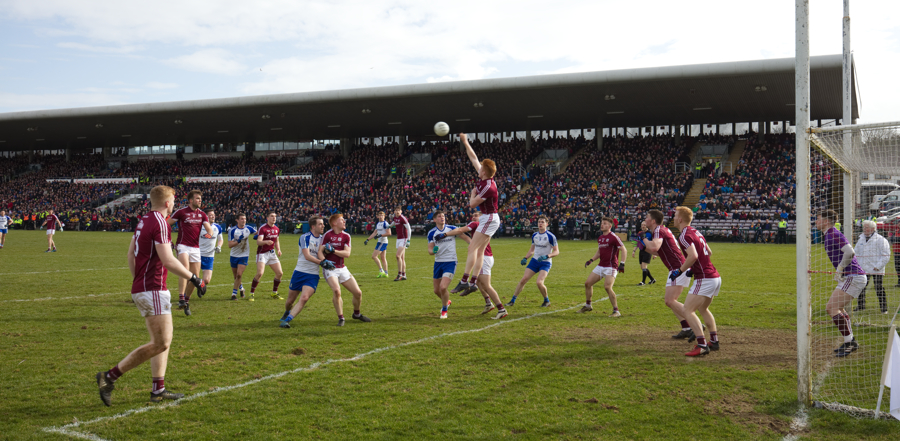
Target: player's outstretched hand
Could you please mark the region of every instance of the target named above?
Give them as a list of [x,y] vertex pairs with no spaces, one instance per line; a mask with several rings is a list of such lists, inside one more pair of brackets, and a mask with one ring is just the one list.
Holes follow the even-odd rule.
[[369,239],[366,239],[364,242],[364,246],[368,244],[369,243]]
[[586,261],[584,267],[587,268],[594,260],[592,259],[590,259]]
[[669,275],[669,279],[674,281],[675,280],[681,275],[681,273],[680,269],[674,269],[676,270],[672,270]]
[[618,268],[619,269],[617,269],[619,273],[624,273],[625,271],[625,264],[623,263],[619,263]]
[[215,253],[217,254],[221,253],[221,247],[217,247],[219,246],[215,247]]
[[523,267],[524,266],[527,264],[527,258],[523,258],[524,259],[521,259],[520,263]]
[[433,237],[434,241],[438,241],[443,239],[447,237],[448,236],[444,233],[439,233],[434,236]]
[[375,235],[374,240],[377,240],[383,236],[380,234],[375,233],[377,234]]
[[327,254],[330,254],[334,252],[334,249],[332,245],[330,244],[326,244],[324,248],[324,252]]
[[439,245],[438,247],[437,245],[433,247],[432,252],[432,253],[436,254],[439,250]]
[[838,272],[834,274],[834,280],[839,283],[841,283],[845,281],[845,277],[843,276],[842,272]]
[[692,269],[687,269],[684,274],[689,278],[691,278],[693,274]]
[[324,269],[329,270],[334,270],[335,266],[333,262],[329,260],[323,260],[320,264]]
[[541,255],[543,256],[539,256],[537,260],[540,262],[543,262],[549,259],[549,256],[545,255]]
[[410,242],[408,239],[405,245],[405,249],[406,248],[408,249],[410,246]]
[[207,292],[206,286],[201,279],[196,276],[197,275],[192,275],[190,281],[195,287],[197,289],[198,297],[202,297]]

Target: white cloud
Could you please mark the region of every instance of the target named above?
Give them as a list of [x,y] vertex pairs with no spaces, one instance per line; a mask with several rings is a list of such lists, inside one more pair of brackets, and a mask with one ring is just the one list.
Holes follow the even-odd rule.
[[174,83],[152,82],[148,82],[150,83],[145,84],[145,87],[153,89],[163,90],[166,89],[172,89],[180,87],[178,84]]
[[121,95],[105,93],[74,93],[52,94],[21,94],[0,92],[0,109],[7,109],[4,111],[19,111],[36,110],[52,108],[67,108],[101,106],[131,103]]
[[222,49],[204,49],[191,54],[165,60],[163,62],[168,65],[190,71],[230,75],[236,75],[246,71],[247,67],[241,63],[233,59],[235,58],[229,51]]
[[73,42],[63,42],[56,45],[59,47],[99,53],[120,54],[126,54],[134,52],[140,49],[139,47],[135,46],[110,47],[96,46]]

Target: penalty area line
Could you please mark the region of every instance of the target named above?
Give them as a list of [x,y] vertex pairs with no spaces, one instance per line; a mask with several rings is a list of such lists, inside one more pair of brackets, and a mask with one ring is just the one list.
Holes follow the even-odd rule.
[[[222,387],[188,396],[177,401],[171,401],[161,405],[147,406],[130,410],[111,416],[105,416],[82,422],[78,421],[61,426],[46,427],[40,430],[49,433],[56,433],[74,436],[95,441],[105,441],[104,439],[88,433],[75,432],[73,429],[101,422],[115,420],[155,410],[162,410],[211,395],[238,389],[297,373],[312,371],[328,365],[359,360],[382,352],[419,344],[443,338],[485,331],[506,324],[571,310],[581,307],[583,303],[570,307],[556,310],[537,313],[522,317],[506,320],[500,320],[490,325],[479,328],[444,333],[406,342],[374,349],[348,358],[338,359],[331,359],[321,362],[316,362],[306,366],[269,375],[242,383],[234,385]],[[597,300],[606,301],[608,297]]]

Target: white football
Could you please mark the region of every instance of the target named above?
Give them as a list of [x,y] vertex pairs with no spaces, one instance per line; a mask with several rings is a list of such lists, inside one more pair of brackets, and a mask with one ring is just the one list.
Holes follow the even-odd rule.
[[440,137],[447,136],[449,133],[450,129],[448,124],[444,122],[437,122],[434,127],[434,131],[437,136],[442,136]]

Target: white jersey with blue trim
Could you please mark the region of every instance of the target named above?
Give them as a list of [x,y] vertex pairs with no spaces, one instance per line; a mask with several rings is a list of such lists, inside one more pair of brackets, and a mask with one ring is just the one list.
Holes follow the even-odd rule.
[[382,235],[378,239],[377,243],[382,243],[386,244],[389,243],[389,239],[385,236],[386,232],[390,229],[390,224],[386,221],[380,221],[376,223],[375,227],[377,235]]
[[300,252],[295,270],[307,274],[318,274],[319,270],[319,266],[317,263],[307,260],[303,253],[303,249],[308,249],[311,256],[318,259],[318,249],[324,236],[322,235],[317,237],[311,232],[307,232],[301,236],[298,243],[299,245]]
[[202,257],[214,257],[215,253],[215,248],[218,241],[222,236],[222,228],[217,224],[210,225],[217,234],[211,238],[206,238],[207,234],[203,229],[199,238],[199,244],[200,252]]
[[12,223],[12,221],[11,217],[7,216],[0,216],[0,229],[8,229],[10,224]]
[[429,243],[433,243],[439,247],[438,251],[435,255],[435,262],[457,262],[456,243],[456,236],[449,236],[437,241],[434,240],[434,236],[439,233],[443,233],[445,234],[457,228],[451,225],[445,225],[441,230],[436,227],[431,229],[427,236]]
[[231,241],[241,239],[240,243],[230,249],[230,257],[249,257],[249,239],[257,232],[256,228],[246,224],[244,228],[239,228],[235,226],[228,230],[228,240]]
[[[554,246],[558,244],[556,236],[552,233],[547,231],[543,233],[538,232],[532,233],[532,242],[535,248],[534,253],[534,257],[536,258],[540,256],[549,255],[552,251]],[[552,258],[545,261],[547,262],[552,262]]]

